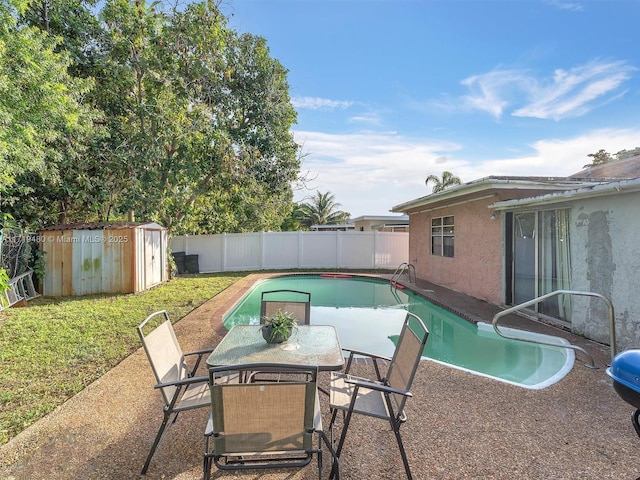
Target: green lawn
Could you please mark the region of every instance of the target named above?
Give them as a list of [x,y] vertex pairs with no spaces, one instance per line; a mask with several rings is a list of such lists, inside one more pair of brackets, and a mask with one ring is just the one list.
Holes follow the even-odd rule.
[[89,296],[57,299],[38,298],[32,301],[24,308],[10,308],[0,313],[0,445],[6,442],[102,375],[141,346],[135,327],[151,313],[164,309],[168,311],[173,322],[179,320],[192,310],[228,287],[247,274],[235,272],[231,273],[193,275],[175,278],[160,286],[138,294]]

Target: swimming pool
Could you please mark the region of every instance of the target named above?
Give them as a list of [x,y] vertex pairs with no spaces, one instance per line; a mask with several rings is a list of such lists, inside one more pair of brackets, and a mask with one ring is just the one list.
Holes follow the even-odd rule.
[[[531,389],[540,389],[557,382],[572,369],[575,357],[573,350],[525,343],[503,338],[495,333],[491,325],[483,324],[475,325],[410,291],[390,288],[390,282],[356,276],[347,278],[317,275],[292,275],[261,280],[244,296],[223,319],[225,327],[230,328],[236,324],[259,324],[260,295],[265,290],[288,289],[311,292],[311,324],[335,325],[343,347],[366,351],[391,357],[407,310],[424,320],[430,334],[423,356],[428,359],[476,374]],[[563,345],[569,343],[561,338],[527,332],[515,331],[524,336],[532,336]]]

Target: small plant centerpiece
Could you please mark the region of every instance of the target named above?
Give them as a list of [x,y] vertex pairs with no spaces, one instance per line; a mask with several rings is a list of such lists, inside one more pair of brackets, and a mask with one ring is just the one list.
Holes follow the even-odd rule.
[[293,329],[297,324],[295,317],[291,313],[279,310],[274,314],[264,318],[264,322],[261,326],[262,336],[269,344],[281,343],[287,340],[291,335]]

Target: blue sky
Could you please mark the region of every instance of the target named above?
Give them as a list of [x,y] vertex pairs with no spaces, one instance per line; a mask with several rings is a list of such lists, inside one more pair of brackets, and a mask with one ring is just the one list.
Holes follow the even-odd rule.
[[274,0],[227,0],[221,7],[234,29],[265,37],[271,54],[287,68],[292,102],[299,116],[293,134],[305,153],[301,172],[307,174],[306,189],[297,189],[295,199],[302,200],[318,191],[334,193],[339,204],[354,217],[365,215],[388,215],[393,206],[431,193],[431,185],[425,186],[425,177],[450,171],[466,182],[492,175],[564,176],[577,172],[591,159],[586,155],[604,149],[610,153],[640,147],[640,1],[636,0]]

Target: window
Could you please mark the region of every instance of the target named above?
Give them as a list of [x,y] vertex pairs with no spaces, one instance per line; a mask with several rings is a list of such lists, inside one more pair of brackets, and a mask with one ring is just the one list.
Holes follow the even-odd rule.
[[431,223],[431,254],[446,257],[454,257],[454,216],[448,216],[446,217],[442,217],[432,218]]

